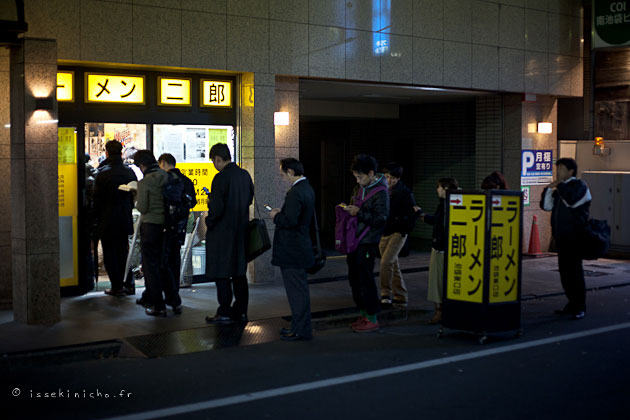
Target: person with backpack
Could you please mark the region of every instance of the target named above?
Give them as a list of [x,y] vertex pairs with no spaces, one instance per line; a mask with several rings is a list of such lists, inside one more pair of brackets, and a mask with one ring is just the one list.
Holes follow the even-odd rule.
[[556,180],[551,183],[543,190],[540,205],[543,210],[552,212],[551,218],[552,234],[556,242],[558,254],[558,262],[562,286],[569,301],[564,308],[554,311],[559,315],[570,315],[573,320],[583,319],[585,315],[585,303],[586,297],[585,282],[582,261],[582,249],[583,243],[581,236],[589,218],[589,209],[592,198],[588,187],[584,181],[576,178],[577,172],[577,163],[571,158],[561,158],[556,161],[557,173]]
[[432,239],[432,248],[429,266],[428,295],[428,300],[434,302],[435,310],[433,317],[429,322],[431,325],[440,323],[442,319],[443,285],[444,253],[447,247],[447,242],[445,220],[445,202],[447,190],[458,190],[458,182],[453,178],[443,178],[438,181],[437,188],[437,192],[439,200],[435,213],[432,215],[425,214],[421,216],[421,220],[433,226]]
[[388,184],[390,199],[390,213],[379,244],[379,249],[381,257],[380,268],[381,304],[386,305],[393,304],[406,307],[408,300],[408,293],[402,275],[399,264],[398,256],[415,224],[418,213],[415,209],[415,200],[412,192],[400,179],[403,172],[402,166],[394,161],[384,166],[383,172]]
[[134,162],[142,170],[144,177],[138,183],[136,207],[141,214],[140,237],[141,257],[146,289],[145,314],[152,316],[166,316],[166,307],[163,296],[163,292],[166,282],[161,270],[165,220],[165,213],[163,193],[163,188],[168,181],[168,174],[159,167],[152,152],[148,150],[138,150],[134,156]]
[[182,314],[181,299],[179,294],[181,259],[180,251],[185,239],[186,228],[190,211],[197,203],[196,198],[195,187],[192,181],[176,168],[176,159],[172,154],[164,153],[158,159],[158,164],[161,169],[167,172],[169,178],[163,194],[166,202],[165,215],[165,238],[162,258],[166,276],[165,283],[165,294],[166,304],[171,305],[175,314]]
[[378,166],[375,158],[365,154],[359,154],[354,157],[351,169],[357,183],[350,205],[339,204],[350,217],[356,218],[356,227],[355,236],[360,239],[356,248],[347,254],[348,276],[354,301],[360,312],[360,317],[351,325],[354,332],[366,332],[378,330],[379,326],[377,316],[380,311],[380,302],[378,292],[373,275],[375,257],[378,251],[378,245],[388,218],[390,202],[386,178],[381,174],[377,173]]

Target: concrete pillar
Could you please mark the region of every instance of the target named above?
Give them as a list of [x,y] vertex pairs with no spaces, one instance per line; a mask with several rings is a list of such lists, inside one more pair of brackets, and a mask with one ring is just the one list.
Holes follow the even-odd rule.
[[[54,99],[56,93],[57,47],[56,41],[44,39],[24,39],[21,45],[12,49],[10,59],[11,123],[11,235],[13,306],[15,321],[31,324],[50,324],[60,321],[58,204],[57,189],[57,105]],[[36,110],[36,98],[53,98],[51,110]]]
[[[274,225],[262,206],[267,203],[274,207],[281,205],[283,197],[280,193],[280,182],[276,160],[276,152],[274,127],[275,93],[275,76],[268,73],[247,73],[242,76],[243,100],[241,119],[242,162],[244,168],[250,172],[255,184],[256,197],[261,215],[265,220],[273,242]],[[279,270],[271,265],[271,250],[253,261],[248,268],[248,274],[250,282],[280,282]],[[256,212],[252,208],[252,215]]]
[[10,182],[11,164],[10,145],[11,141],[10,130],[10,67],[9,63],[10,59],[9,49],[0,47],[0,177],[1,181],[0,186],[0,309],[11,309],[12,301],[11,249],[11,186]]
[[[523,144],[523,149],[545,150],[553,150],[553,162],[562,156],[558,156],[557,137],[557,99],[552,97],[547,96],[537,95],[536,101],[532,102],[522,103],[522,112],[521,137],[524,139],[531,139],[531,146]],[[543,211],[539,205],[542,192],[545,186],[531,186],[530,191],[530,206],[524,208],[523,223],[524,240],[523,244],[523,248],[526,253],[529,243],[533,216],[537,215],[541,246],[543,252],[548,251],[552,236],[551,231],[550,219],[551,213]],[[530,133],[528,128],[529,124],[533,124],[539,122],[551,122],[553,126],[552,134],[546,134]],[[556,171],[555,165],[553,165],[554,180]]]

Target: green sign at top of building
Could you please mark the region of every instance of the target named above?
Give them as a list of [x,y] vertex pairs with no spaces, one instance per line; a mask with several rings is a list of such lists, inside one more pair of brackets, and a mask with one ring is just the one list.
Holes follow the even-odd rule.
[[630,0],[593,0],[593,48],[609,47],[630,45]]

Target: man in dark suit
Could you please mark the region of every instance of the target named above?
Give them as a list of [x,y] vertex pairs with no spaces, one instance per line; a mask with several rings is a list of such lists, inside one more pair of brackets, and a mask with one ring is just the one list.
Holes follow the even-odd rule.
[[291,341],[310,340],[312,335],[309,288],[307,278],[307,269],[314,265],[315,261],[310,234],[310,227],[314,212],[315,193],[304,175],[303,165],[298,160],[291,158],[281,160],[280,172],[283,179],[290,183],[291,187],[287,193],[282,209],[272,209],[270,215],[276,226],[272,255],[272,265],[280,267],[286,291],[292,314],[291,328],[281,330],[281,339]]
[[215,324],[230,324],[235,321],[247,323],[248,291],[246,272],[247,267],[246,254],[246,244],[249,216],[249,206],[253,203],[254,187],[251,177],[247,171],[240,168],[232,161],[230,152],[226,144],[215,144],[210,151],[210,157],[219,173],[214,177],[208,199],[208,215],[206,219],[207,230],[206,239],[206,277],[216,282],[219,307],[214,317],[206,317],[207,322]]
[[[175,314],[182,314],[181,299],[179,292],[180,279],[181,257],[180,250],[185,238],[185,224],[182,232],[166,232],[163,254],[164,264],[166,266],[165,293],[166,303],[172,306]],[[196,200],[195,187],[192,181],[176,168],[176,159],[172,154],[164,153],[158,159],[158,164],[161,169],[177,177],[182,181],[187,201],[191,209],[197,204]]]
[[119,296],[135,294],[135,289],[131,279],[123,286],[128,247],[128,236],[133,233],[133,227],[132,210],[134,206],[132,192],[118,190],[119,186],[137,180],[133,171],[123,163],[121,156],[122,144],[117,141],[108,141],[105,146],[106,152],[106,158],[99,166],[98,173],[95,179],[94,192],[94,210],[97,220],[97,231],[101,241],[103,249],[104,264],[111,283],[111,288],[105,290],[106,295]]

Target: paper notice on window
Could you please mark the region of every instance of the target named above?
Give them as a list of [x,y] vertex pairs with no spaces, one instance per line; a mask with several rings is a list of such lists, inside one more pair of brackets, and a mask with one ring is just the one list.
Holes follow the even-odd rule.
[[184,150],[184,158],[183,162],[208,162],[209,160],[208,133],[206,128],[189,128],[186,130]]

